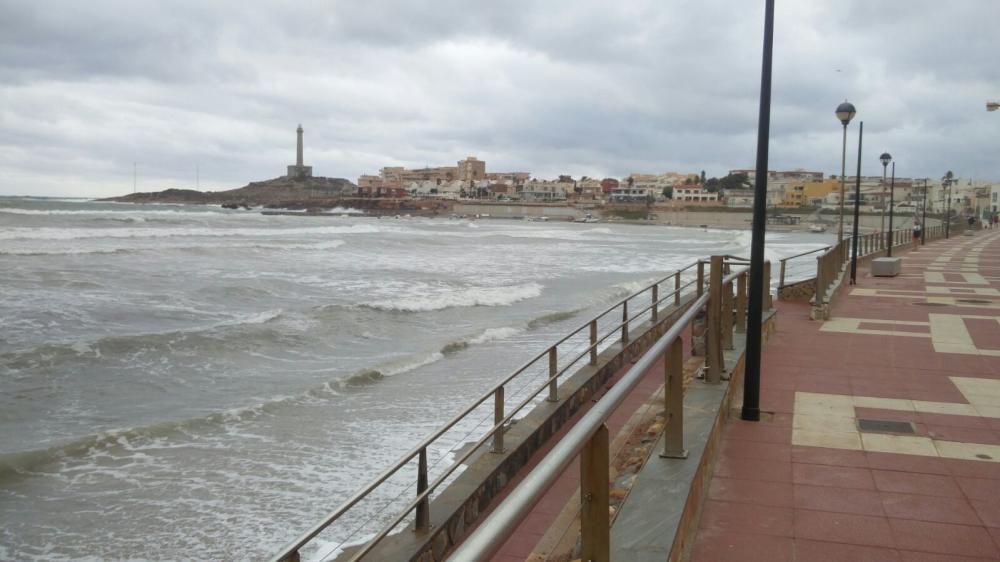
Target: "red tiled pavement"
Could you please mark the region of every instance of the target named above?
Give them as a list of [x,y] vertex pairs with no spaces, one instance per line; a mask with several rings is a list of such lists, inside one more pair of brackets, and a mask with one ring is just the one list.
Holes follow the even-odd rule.
[[[777,332],[765,347],[762,360],[761,410],[777,412],[773,420],[751,423],[730,419],[691,557],[692,562],[714,562],[754,560],[812,562],[870,561],[967,562],[1000,559],[1000,463],[858,450],[847,450],[791,445],[795,391],[966,404],[966,398],[948,377],[1000,378],[1000,356],[936,353],[931,338],[821,332],[822,322],[808,320],[808,305],[778,302]],[[934,242],[904,256],[904,274],[895,278],[871,278],[866,267],[859,268],[858,288],[926,291],[923,273],[926,263],[955,249],[950,264],[957,267],[973,248],[984,244],[978,263],[991,288],[1000,289],[1000,235],[990,231]],[[929,322],[929,314],[1000,317],[1000,311],[969,303],[965,306],[920,306],[925,294],[896,292],[905,298],[851,295],[849,289],[840,295],[832,316],[865,319],[862,329],[893,329],[884,322],[894,320]],[[935,439],[1000,445],[1000,419],[981,417],[856,408],[855,416],[913,422],[917,434]],[[974,345],[981,349],[1000,350],[1000,330],[995,319],[972,319],[965,321]],[[1000,302],[1000,297],[963,292],[954,297]],[[929,333],[928,326],[907,326],[898,331]],[[947,274],[947,281],[962,282],[962,276]],[[969,288],[952,283],[946,287]]]

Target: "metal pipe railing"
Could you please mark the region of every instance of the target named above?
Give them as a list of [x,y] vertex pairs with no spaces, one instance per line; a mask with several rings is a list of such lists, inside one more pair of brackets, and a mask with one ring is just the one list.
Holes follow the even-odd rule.
[[[610,306],[584,324],[533,357],[452,418],[443,426],[424,439],[322,520],[285,547],[272,561],[281,562],[296,560],[300,549],[417,457],[418,461],[417,477],[418,495],[392,521],[354,555],[353,560],[358,560],[366,554],[413,511],[417,511],[416,524],[417,529],[427,528],[430,519],[429,508],[430,494],[486,442],[491,441],[490,451],[503,452],[503,430],[508,423],[538,396],[541,391],[548,388],[548,401],[558,401],[558,378],[585,357],[589,356],[589,364],[596,364],[599,347],[619,333],[623,348],[629,341],[629,324],[649,312],[654,316],[658,316],[658,306],[668,300],[673,300],[675,306],[680,307],[682,290],[698,283],[698,292],[702,292],[703,276],[703,264],[695,262],[668,275]],[[492,398],[494,402],[494,426],[432,482],[427,484],[427,448]],[[544,358],[548,358],[548,376],[545,382],[508,413],[505,407],[505,386],[540,362]],[[588,332],[589,345],[561,368],[558,368],[558,347],[584,331]],[[608,327],[605,334],[598,336],[598,322],[620,307],[622,311],[622,321]],[[648,306],[630,314],[628,303],[648,291],[656,296]],[[685,283],[681,283],[681,274],[694,267],[698,267],[698,277]],[[659,286],[674,278],[674,290],[660,296]]]
[[[736,308],[746,301],[748,267],[723,276],[725,266],[721,257],[714,257],[711,263],[709,292],[698,298],[666,331],[607,394],[588,412],[583,416],[494,511],[450,556],[449,560],[464,562],[487,559],[499,549],[541,496],[579,453],[581,470],[581,558],[591,560],[608,560],[610,555],[610,536],[608,511],[609,461],[607,420],[661,356],[664,361],[664,397],[665,417],[663,458],[687,458],[687,452],[683,447],[683,359],[681,335],[705,308],[711,325],[706,333],[708,348],[717,349],[731,339],[734,323],[739,324],[741,318],[734,318],[732,287],[737,284]],[[718,382],[717,378],[707,375],[706,383]],[[705,362],[715,361],[710,350]]]
[[[702,294],[692,305],[671,327],[628,371],[616,385],[578,421],[508,496],[450,556],[451,561],[475,561],[487,559],[496,552],[527,514],[536,502],[595,435],[600,436],[600,430],[607,420],[655,363],[680,336],[709,300],[709,295]],[[584,502],[593,503],[593,497],[584,497]],[[595,511],[600,510],[602,506],[596,504]],[[607,507],[603,506],[603,513],[607,514]]]

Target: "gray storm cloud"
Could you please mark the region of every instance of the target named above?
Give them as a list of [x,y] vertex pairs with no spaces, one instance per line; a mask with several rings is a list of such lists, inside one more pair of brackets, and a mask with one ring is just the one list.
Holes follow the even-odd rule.
[[[713,176],[753,164],[764,2],[701,1],[576,1],[473,3],[456,1],[228,2],[1,2],[0,10],[0,194],[103,196],[131,191],[133,161],[138,163],[141,190],[194,186],[195,166],[201,170],[202,189],[225,189],[281,174],[294,157],[294,128],[299,121],[306,127],[306,158],[318,174],[352,179],[386,165],[448,164],[473,153],[488,162],[489,169],[524,170],[546,178],[557,174],[619,176],[634,171],[706,171]],[[929,1],[888,0],[881,2],[777,2],[771,168],[805,168],[834,173],[839,168],[840,134],[832,109],[846,97],[858,106],[871,154],[864,171],[878,173],[877,153],[889,149],[898,160],[900,175],[939,177],[946,169],[977,178],[997,177],[1000,120],[983,109],[985,100],[1000,97],[1000,66],[996,61],[994,23],[1000,20],[1000,2],[953,2],[945,8]]]

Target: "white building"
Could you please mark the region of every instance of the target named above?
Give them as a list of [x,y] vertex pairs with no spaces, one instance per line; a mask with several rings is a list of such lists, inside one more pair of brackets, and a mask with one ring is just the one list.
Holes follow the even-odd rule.
[[658,192],[656,186],[650,187],[648,186],[636,187],[634,183],[632,187],[625,186],[621,186],[612,190],[609,197],[610,202],[627,203],[647,202],[651,196],[654,199],[663,192]]
[[687,186],[675,186],[673,189],[673,200],[685,202],[718,202],[720,195],[716,192],[710,192],[704,189],[699,185],[689,185]]

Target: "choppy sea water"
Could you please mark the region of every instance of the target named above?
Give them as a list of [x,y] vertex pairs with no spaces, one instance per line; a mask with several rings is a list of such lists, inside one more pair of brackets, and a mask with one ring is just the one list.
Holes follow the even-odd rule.
[[[665,274],[711,253],[748,255],[750,232],[607,224],[399,218],[263,216],[257,212],[190,206],[114,204],[76,200],[0,198],[0,521],[0,559],[77,560],[239,560],[263,558],[300,534],[409,448],[530,357],[607,306]],[[394,497],[412,498],[412,475],[404,474],[342,525],[323,534],[309,555],[316,560],[337,551],[339,543],[359,540],[384,518]],[[829,244],[831,236],[810,234],[770,234],[767,255],[774,259]],[[429,453],[434,470],[441,470],[476,429],[470,420]],[[814,259],[791,267],[790,276],[807,272]]]

